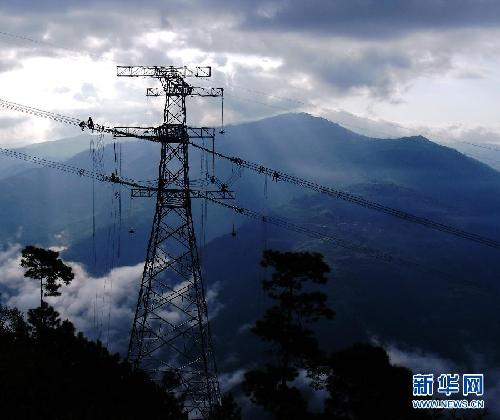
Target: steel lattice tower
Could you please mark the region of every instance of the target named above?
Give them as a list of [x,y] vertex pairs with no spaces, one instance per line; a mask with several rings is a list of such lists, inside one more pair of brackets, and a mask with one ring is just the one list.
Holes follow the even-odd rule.
[[[166,96],[162,126],[150,129],[131,127],[121,129],[122,134],[127,131],[132,136],[160,142],[161,149],[155,212],[128,350],[128,359],[133,365],[149,372],[154,379],[161,379],[162,371],[175,371],[182,383],[176,391],[185,394],[185,406],[190,418],[207,418],[212,406],[220,404],[220,393],[210,333],[204,286],[202,280],[192,217],[188,151],[190,137],[213,137],[214,129],[193,129],[186,126],[186,96],[222,96],[222,89],[194,88],[186,82],[185,77],[210,77],[210,67],[192,69],[169,67],[125,67],[119,66],[117,76],[155,77],[161,81],[163,93],[148,87],[147,96]],[[135,196],[151,196],[150,191],[135,190]]]

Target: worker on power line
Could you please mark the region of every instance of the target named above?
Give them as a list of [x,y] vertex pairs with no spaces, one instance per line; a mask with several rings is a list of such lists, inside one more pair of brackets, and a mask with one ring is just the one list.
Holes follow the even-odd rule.
[[109,177],[109,179],[108,177],[109,182],[118,183],[120,182],[120,180],[116,173],[114,171]]
[[92,118],[89,116],[88,120],[87,125],[90,130],[94,130],[94,124]]

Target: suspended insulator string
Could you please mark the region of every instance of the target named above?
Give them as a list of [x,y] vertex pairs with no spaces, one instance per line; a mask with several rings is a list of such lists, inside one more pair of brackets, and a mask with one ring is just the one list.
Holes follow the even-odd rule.
[[[204,161],[204,157],[206,154],[206,152],[202,150],[200,154],[200,178],[202,178],[204,173],[203,166]],[[205,141],[203,138],[203,142],[202,146],[204,147],[205,145]]]
[[[121,187],[122,186],[118,183],[116,187],[115,195],[117,200],[116,204],[118,208],[117,211],[119,212],[114,216],[117,220],[117,227],[115,232],[115,236],[117,244],[116,263],[112,266],[114,267],[118,261],[120,257],[121,253],[121,234],[122,212]],[[121,143],[116,143],[116,140],[114,143],[115,171],[117,174],[118,178],[121,178],[122,162],[122,154]]]
[[[96,136],[91,136],[90,145],[91,152],[92,170],[93,173],[104,173],[104,137],[103,133],[100,133]],[[94,270],[96,269],[97,263],[96,240],[96,213],[95,215],[96,208],[95,185],[95,178],[92,178],[92,200],[93,222],[93,237],[94,259]]]
[[[100,173],[104,172],[104,143],[103,134],[100,133],[96,136],[92,135],[90,143],[91,147],[92,173]],[[106,293],[106,287],[104,283],[104,289],[101,297],[100,298],[96,289],[96,296],[95,305],[97,314],[96,323],[97,339],[102,340],[103,334],[103,324],[104,312],[103,312]],[[94,250],[96,247],[96,228],[95,207],[96,202],[95,197],[95,183],[96,179],[92,177],[93,203],[93,238]],[[94,269],[96,269],[96,258],[94,264]],[[98,304],[100,308],[97,308]]]
[[121,255],[121,239],[122,219],[122,204],[121,189],[121,185],[118,185],[119,196],[118,199],[118,209],[119,213],[118,218],[118,252],[117,257],[119,262]]
[[[96,229],[95,206],[95,180],[96,179],[92,178],[92,237],[93,267],[95,273],[97,266],[97,260],[96,239]],[[90,149],[92,164],[92,172],[95,173],[95,156],[94,141],[93,136],[90,141]]]
[[[111,243],[108,269],[110,271],[117,266],[121,255],[121,241],[122,219],[122,211],[121,182],[113,183],[112,190],[112,199],[110,213],[112,223],[108,230],[108,241]],[[110,334],[111,312],[112,303],[111,300],[113,284],[113,280],[112,276],[108,276],[105,283],[106,292],[104,297],[107,297],[107,301],[103,299],[103,311],[105,311],[107,305],[106,330],[106,348],[109,344]],[[121,179],[122,167],[122,143],[113,142],[113,151],[114,167],[113,172],[119,180]]]
[[[244,168],[247,168],[257,173],[271,176],[274,181],[283,181],[324,194],[373,210],[439,231],[453,235],[471,241],[494,248],[500,249],[500,242],[474,233],[469,232],[422,217],[400,210],[383,205],[349,193],[331,188],[276,170],[265,167],[261,165],[244,160],[238,157],[230,157],[217,152],[213,152],[205,148],[205,150]],[[191,142],[193,147],[201,149],[201,146]]]
[[221,99],[221,131],[223,134],[224,130],[224,97],[222,94]]
[[117,234],[118,212],[118,206],[119,196],[118,187],[115,183],[112,186],[112,193],[110,210],[109,215],[111,220],[111,224],[108,228],[108,262],[107,269],[109,270],[113,269],[116,265],[116,259],[118,243],[117,242]]

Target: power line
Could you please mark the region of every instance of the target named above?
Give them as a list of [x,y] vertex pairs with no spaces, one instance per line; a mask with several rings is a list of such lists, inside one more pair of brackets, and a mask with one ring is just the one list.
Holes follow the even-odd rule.
[[27,106],[21,104],[6,100],[0,98],[0,106],[4,108],[37,116],[44,118],[49,119],[71,125],[79,126],[81,122],[79,119],[72,117],[48,111],[43,110],[38,108]]
[[200,196],[200,197],[243,216],[282,228],[291,231],[302,234],[329,244],[352,251],[361,253],[371,258],[388,263],[396,262],[402,265],[415,267],[428,272],[449,278],[452,278],[448,273],[402,257],[396,256],[386,252],[337,237],[333,235],[306,228],[281,217],[271,215],[267,215],[253,210],[236,205],[232,205],[210,197]]
[[[393,260],[393,256],[377,250],[361,246],[345,240],[300,226],[290,222],[285,219],[273,216],[267,216],[261,213],[248,209],[228,204],[213,198],[206,196],[205,194],[193,191],[196,197],[206,199],[221,206],[235,211],[240,214],[299,233],[315,238],[330,242],[337,246],[369,254],[375,258],[389,262]],[[90,178],[105,183],[118,183],[132,188],[154,189],[154,187],[142,185],[132,179],[109,176],[105,174],[88,170],[38,157],[6,148],[0,148],[0,154],[33,163],[45,167],[54,169],[82,177]]]
[[[494,248],[500,249],[500,242],[474,233],[469,232],[397,209],[380,204],[346,192],[323,186],[319,184],[276,170],[236,157],[231,157],[190,142],[192,146],[238,165],[249,169],[260,174],[271,176],[275,181],[282,180],[289,183],[334,197],[373,210],[436,230]],[[0,106],[26,113],[31,114],[61,122],[78,126],[84,128],[89,126],[76,118],[35,108],[4,100],[0,98]],[[135,128],[129,129],[125,127],[120,129],[107,127],[92,123],[92,126],[98,131],[110,133],[114,135],[123,134],[140,138],[145,138],[143,132]]]
[[[4,31],[0,31],[0,35],[14,39],[22,40],[23,41],[27,41],[35,44],[49,47],[66,51],[74,54],[81,55],[84,53],[80,50],[73,49],[59,45],[43,40],[37,39],[30,37],[22,35],[12,33]],[[109,60],[101,57],[97,54],[86,51],[88,52],[84,52],[95,60],[99,59],[109,61]]]
[[323,186],[319,184],[273,169],[251,162],[242,159],[238,157],[230,157],[203,147],[192,142],[192,146],[201,150],[214,154],[218,157],[229,161],[235,164],[253,171],[260,174],[271,176],[274,181],[283,181],[324,194],[379,212],[407,221],[424,226],[428,228],[446,233],[484,245],[494,248],[500,249],[500,242],[474,233],[469,232],[426,218],[414,215],[410,213],[374,202],[347,192]]
[[483,145],[471,142],[465,141],[457,141],[457,143],[467,144],[475,147],[490,150],[500,152],[500,148],[488,145]]
[[360,252],[376,259],[390,262],[394,260],[393,256],[387,253],[371,248],[327,234],[303,227],[280,217],[267,215],[250,209],[226,203],[216,199],[199,194],[199,197],[231,210],[237,213],[256,220],[273,225],[323,241],[331,243],[335,246],[341,247],[353,251]]
[[[448,276],[448,274],[441,271],[410,260],[405,259],[377,249],[369,247],[328,234],[304,227],[277,216],[272,216],[243,207],[229,204],[206,195],[202,192],[192,191],[194,197],[205,199],[217,205],[231,210],[240,215],[268,224],[274,225],[283,229],[302,234],[329,244],[353,251],[361,253],[371,258],[386,262],[397,262],[401,264],[415,266],[430,272],[438,273],[442,275]],[[33,163],[45,167],[58,170],[75,175],[89,178],[106,183],[118,183],[130,188],[137,188],[154,190],[154,187],[150,186],[142,185],[137,181],[127,178],[119,178],[101,173],[95,172],[58,162],[50,161],[50,160],[4,148],[0,148],[0,154]]]
[[[500,242],[474,233],[469,232],[397,209],[377,203],[349,193],[320,185],[311,181],[307,180],[236,157],[227,156],[191,142],[189,143],[194,147],[212,154],[218,157],[229,161],[241,167],[247,168],[255,172],[270,176],[276,181],[280,180],[343,200],[376,211],[432,229],[446,233],[477,243],[494,248],[500,249]],[[85,123],[75,118],[31,107],[0,99],[0,106],[11,109],[52,119],[57,121],[82,127],[88,127]],[[124,134],[128,136],[136,136],[140,138],[146,138],[141,130],[135,127],[131,129],[124,127],[117,129],[91,123],[93,127],[98,131],[110,133],[114,135]]]
[[14,150],[5,148],[0,148],[0,154],[10,157],[39,165],[45,167],[54,169],[82,177],[89,178],[108,183],[118,183],[133,188],[152,188],[153,181],[144,181],[150,184],[148,185],[143,185],[136,181],[126,177],[121,177],[119,178],[113,174],[109,175],[92,171],[67,164],[53,161]]
[[96,179],[100,181],[107,182],[107,176],[103,174],[98,173],[81,168],[76,167],[72,165],[65,164],[34,156],[14,150],[9,149],[5,148],[0,148],[0,154],[10,157],[18,159],[37,164],[42,166],[59,170],[64,172],[69,173],[80,176],[85,177]]

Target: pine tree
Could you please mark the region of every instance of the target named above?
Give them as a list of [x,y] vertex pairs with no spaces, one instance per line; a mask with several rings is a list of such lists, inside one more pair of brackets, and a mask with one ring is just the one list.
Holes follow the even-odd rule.
[[65,264],[59,257],[59,252],[44,249],[29,245],[22,250],[21,266],[26,269],[24,276],[40,281],[40,307],[43,307],[43,297],[56,296],[60,296],[59,288],[64,284],[68,285],[75,278],[71,268]]
[[245,374],[243,389],[253,402],[271,412],[276,419],[305,419],[309,417],[307,404],[299,389],[290,384],[298,377],[300,369],[307,369],[323,357],[316,338],[310,326],[323,319],[333,319],[334,313],[327,305],[327,295],[310,288],[315,285],[324,285],[327,281],[326,275],[330,270],[320,253],[298,252],[283,252],[267,250],[263,254],[262,267],[272,267],[274,271],[270,280],[263,281],[263,288],[275,303],[265,313],[263,318],[252,328],[252,332],[271,345],[272,361],[263,368],[250,371]]

